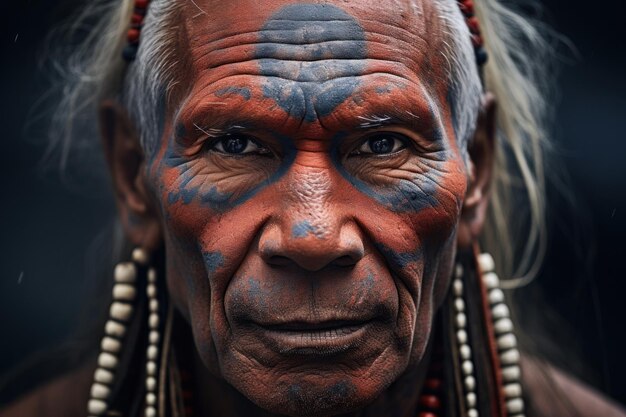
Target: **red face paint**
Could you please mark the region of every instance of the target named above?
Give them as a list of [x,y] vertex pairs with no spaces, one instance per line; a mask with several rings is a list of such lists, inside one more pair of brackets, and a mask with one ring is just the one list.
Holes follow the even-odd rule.
[[169,103],[160,150],[149,166],[151,181],[163,211],[169,287],[175,304],[189,319],[201,357],[209,368],[261,407],[280,414],[294,414],[307,407],[314,414],[349,412],[372,401],[423,355],[429,336],[434,310],[443,297],[454,255],[453,243],[468,177],[455,140],[447,97],[441,25],[432,4],[398,6],[371,1],[305,4],[284,1],[250,2],[205,2],[196,2],[206,15],[186,3],[183,15],[189,68],[180,88],[189,88],[180,102]]

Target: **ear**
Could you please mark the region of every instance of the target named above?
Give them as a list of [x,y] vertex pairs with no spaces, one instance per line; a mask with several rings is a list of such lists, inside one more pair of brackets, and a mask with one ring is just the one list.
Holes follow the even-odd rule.
[[161,227],[156,206],[147,186],[144,154],[139,140],[139,136],[133,126],[125,109],[111,99],[101,103],[99,114],[101,135],[105,153],[112,179],[119,216],[128,238],[133,245],[141,247],[152,252],[161,246]]
[[484,93],[473,139],[469,145],[468,151],[470,159],[469,168],[469,184],[463,204],[457,237],[458,248],[471,248],[472,244],[477,241],[484,224],[490,192],[491,181],[495,159],[495,135],[496,101],[492,93]]

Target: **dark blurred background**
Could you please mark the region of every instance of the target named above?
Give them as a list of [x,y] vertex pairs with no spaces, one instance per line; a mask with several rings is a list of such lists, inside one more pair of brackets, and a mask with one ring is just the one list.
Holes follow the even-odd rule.
[[[567,350],[579,355],[578,366],[568,366],[569,370],[622,403],[626,403],[626,360],[626,313],[626,133],[626,5],[620,0],[598,2],[544,0],[545,12],[542,18],[572,43],[578,53],[559,47],[562,60],[558,84],[560,96],[554,97],[556,118],[552,127],[559,163],[548,168],[567,171],[574,200],[563,197],[563,184],[551,185],[550,243],[546,264],[538,280],[520,292],[520,296],[549,302],[563,319],[547,325],[549,331],[566,340]],[[48,77],[38,67],[47,33],[83,2],[76,0],[20,0],[1,4],[2,62],[0,77],[2,134],[3,150],[0,154],[0,189],[3,195],[0,210],[0,375],[33,352],[48,349],[68,336],[78,322],[80,313],[77,297],[89,286],[85,254],[94,239],[107,225],[113,211],[109,190],[91,189],[78,181],[65,182],[55,171],[40,168],[44,149],[40,140],[45,134],[35,104],[49,87]],[[572,362],[568,355],[561,363]]]

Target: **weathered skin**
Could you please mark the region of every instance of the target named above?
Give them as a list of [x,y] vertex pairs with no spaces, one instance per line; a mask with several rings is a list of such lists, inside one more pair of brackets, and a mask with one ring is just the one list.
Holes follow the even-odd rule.
[[[103,102],[101,115],[104,143],[114,182],[120,215],[130,241],[149,250],[165,245],[168,290],[172,300],[192,326],[198,354],[194,395],[202,400],[194,415],[263,416],[278,414],[303,415],[414,416],[424,370],[433,315],[446,292],[456,248],[470,245],[481,231],[486,204],[493,152],[493,100],[486,94],[468,162],[455,134],[447,96],[445,35],[432,1],[328,1],[305,4],[281,0],[194,1],[184,3],[178,24],[178,82],[164,108],[158,153],[145,156],[125,110],[113,102]],[[524,378],[535,416],[582,415],[624,416],[624,411],[555,370],[523,360]],[[3,411],[8,417],[28,415],[83,416],[95,363],[47,384]],[[554,401],[555,396],[569,399],[571,408]]]
[[[213,374],[223,378],[258,406],[275,413],[320,415],[346,413],[368,404],[424,356],[434,312],[447,286],[456,244],[456,230],[470,175],[456,141],[448,103],[442,28],[432,3],[370,1],[304,4],[287,1],[254,2],[196,1],[203,14],[190,3],[183,8],[181,46],[187,53],[188,71],[172,103],[168,103],[159,150],[147,160],[147,183],[157,202],[166,249],[167,276],[174,303],[190,321],[201,359]],[[244,153],[228,154],[228,140],[241,140]],[[383,150],[383,154],[372,154],[372,145]]]

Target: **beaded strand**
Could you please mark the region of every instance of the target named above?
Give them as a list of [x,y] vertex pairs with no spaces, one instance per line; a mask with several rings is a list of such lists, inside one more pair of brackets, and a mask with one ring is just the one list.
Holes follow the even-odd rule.
[[510,311],[505,302],[504,294],[499,287],[499,279],[494,271],[495,265],[493,258],[487,252],[478,256],[478,261],[482,274],[483,283],[487,289],[493,324],[493,328],[497,345],[503,382],[502,393],[504,397],[507,414],[511,417],[524,417],[524,403],[522,395],[520,360],[520,353],[517,347],[517,339],[514,333],[514,326],[510,316]]
[[484,48],[484,42],[481,34],[479,21],[475,15],[473,0],[457,0],[460,9],[465,18],[466,23],[469,29],[472,43],[475,53],[477,65],[480,67],[486,63],[488,59],[488,55]]
[[464,400],[468,417],[480,417],[477,408],[476,380],[474,374],[474,365],[472,361],[472,350],[469,343],[469,337],[467,331],[467,317],[465,313],[465,302],[463,298],[464,288],[462,279],[463,273],[463,268],[459,263],[455,269],[455,277],[453,282],[454,308],[456,313],[455,320],[457,346],[461,362],[461,368],[463,379],[463,384]]
[[149,0],[135,0],[133,13],[131,17],[131,25],[127,32],[127,44],[123,50],[122,55],[127,62],[132,62],[136,57],[139,45],[140,36],[149,3]]
[[106,323],[97,361],[97,367],[95,371],[90,391],[90,396],[87,406],[88,416],[102,416],[108,411],[111,392],[111,388],[115,380],[115,373],[119,363],[119,358],[127,328],[134,312],[134,302],[137,296],[137,265],[146,266],[148,262],[148,255],[143,249],[137,248],[132,253],[132,262],[124,262],[117,264],[114,270],[114,284],[112,292],[113,301],[110,307],[108,319]]

